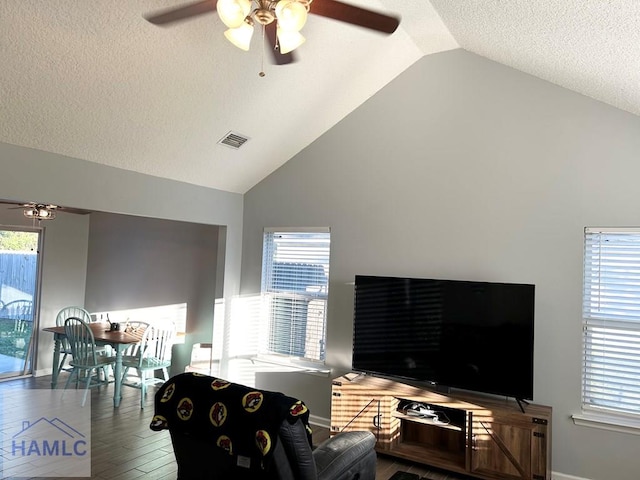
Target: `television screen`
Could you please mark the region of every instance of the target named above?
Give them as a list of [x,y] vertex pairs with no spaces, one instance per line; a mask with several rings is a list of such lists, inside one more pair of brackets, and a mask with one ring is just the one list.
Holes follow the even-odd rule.
[[353,351],[352,368],[356,371],[403,378],[438,385],[531,400],[533,395],[534,289],[534,285],[447,280],[368,276],[357,275],[355,279]]

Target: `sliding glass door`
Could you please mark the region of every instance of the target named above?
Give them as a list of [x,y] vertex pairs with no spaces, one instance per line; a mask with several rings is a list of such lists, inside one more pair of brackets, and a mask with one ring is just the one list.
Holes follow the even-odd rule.
[[39,279],[39,259],[41,228],[9,227],[0,227],[0,380],[20,376],[32,374],[32,360],[35,347],[35,335],[37,331],[37,307]]

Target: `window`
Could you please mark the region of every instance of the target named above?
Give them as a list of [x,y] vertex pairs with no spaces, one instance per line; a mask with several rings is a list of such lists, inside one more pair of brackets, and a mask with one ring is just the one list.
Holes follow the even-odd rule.
[[582,379],[582,404],[585,411],[623,415],[640,418],[640,228],[586,228],[584,242],[583,325],[584,353]]
[[262,283],[261,291],[267,306],[265,342],[260,346],[261,353],[281,355],[319,362],[323,362],[325,358],[325,337],[329,274],[330,232],[326,229],[287,230],[283,229],[265,229],[263,245]]

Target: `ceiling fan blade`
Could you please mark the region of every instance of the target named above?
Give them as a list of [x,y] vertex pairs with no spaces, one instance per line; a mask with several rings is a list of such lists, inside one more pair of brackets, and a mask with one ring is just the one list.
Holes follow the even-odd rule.
[[217,0],[205,0],[186,4],[176,8],[167,9],[145,17],[146,20],[155,25],[163,25],[191,18],[199,15],[216,11]]
[[42,204],[35,202],[30,202],[24,203],[13,201],[8,200],[0,199],[0,205],[12,205],[6,208],[8,210],[13,209],[17,209],[34,208],[37,206],[42,206],[54,210],[59,211],[63,211],[69,213],[85,215],[86,214],[92,213],[92,211],[79,208],[67,207],[57,205],[49,204]]
[[265,26],[265,33],[268,41],[269,49],[271,50],[274,62],[277,65],[282,65],[289,64],[295,62],[295,58],[292,52],[284,54],[281,53],[278,44],[277,39],[276,22],[273,22]]
[[310,7],[309,13],[326,17],[389,34],[393,33],[399,25],[400,18],[395,16],[386,15],[362,8],[347,4],[334,0],[314,0]]
[[75,214],[84,215],[92,213],[92,211],[78,208],[60,206],[55,209],[58,211],[66,212],[68,213]]
[[34,206],[37,204],[33,202],[22,202],[14,201],[10,200],[0,199],[0,204],[3,205],[11,205],[6,209],[22,209],[26,208],[30,206]]

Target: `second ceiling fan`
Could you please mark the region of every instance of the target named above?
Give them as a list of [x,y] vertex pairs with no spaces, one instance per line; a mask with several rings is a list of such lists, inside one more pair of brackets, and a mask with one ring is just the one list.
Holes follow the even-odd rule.
[[309,13],[333,19],[388,34],[393,33],[399,25],[399,17],[380,13],[334,0],[204,0],[183,5],[146,16],[146,20],[155,25],[166,25],[216,11],[228,29],[225,33],[226,38],[232,43],[243,50],[247,50],[256,24],[264,28],[264,33],[272,48],[274,63],[281,65],[294,62],[292,51],[305,41],[300,32]]

